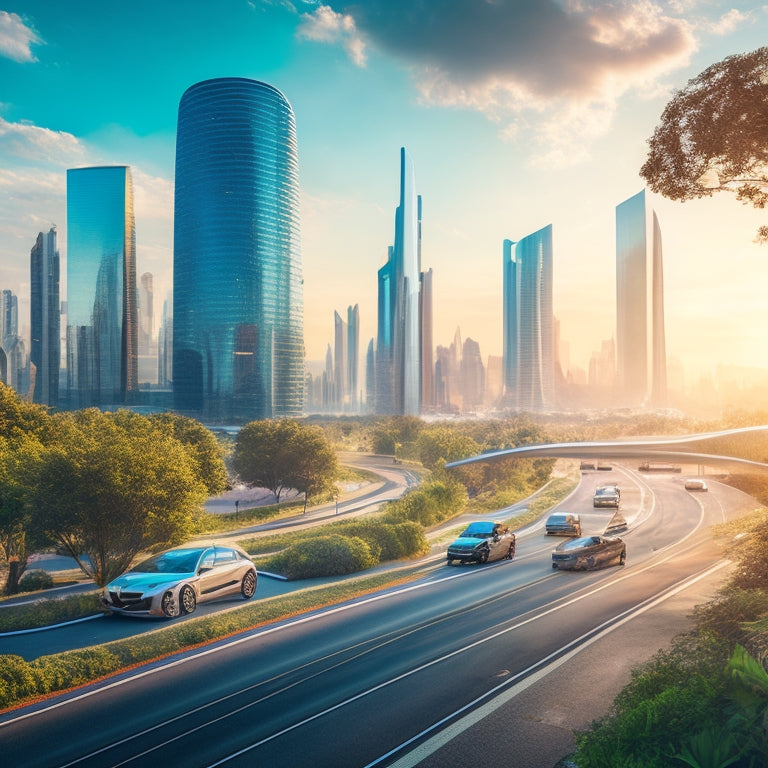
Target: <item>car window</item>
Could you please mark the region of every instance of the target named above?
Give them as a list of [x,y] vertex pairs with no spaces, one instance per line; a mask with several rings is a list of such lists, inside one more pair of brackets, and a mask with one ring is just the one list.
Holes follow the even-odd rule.
[[214,564],[214,551],[210,551],[205,554],[200,564],[200,568],[212,568]]
[[234,551],[229,548],[217,548],[215,552],[215,565],[221,565],[234,562],[237,558]]

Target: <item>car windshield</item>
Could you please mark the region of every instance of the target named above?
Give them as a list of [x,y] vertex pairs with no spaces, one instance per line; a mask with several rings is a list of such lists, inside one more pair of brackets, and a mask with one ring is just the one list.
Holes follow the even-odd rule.
[[131,570],[135,572],[152,573],[190,573],[194,571],[203,550],[197,548],[169,551],[153,556],[135,566]]
[[572,540],[561,545],[561,549],[576,549],[593,546],[594,545],[600,543],[599,537],[585,537]]
[[493,525],[487,526],[480,524],[473,524],[469,526],[462,532],[461,537],[478,538],[491,538],[494,534],[494,529]]
[[550,524],[562,524],[566,523],[566,515],[553,515],[549,517],[547,522]]

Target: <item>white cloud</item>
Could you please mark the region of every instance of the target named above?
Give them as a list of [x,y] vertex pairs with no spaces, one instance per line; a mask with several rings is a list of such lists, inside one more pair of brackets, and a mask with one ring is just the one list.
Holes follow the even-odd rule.
[[[498,123],[502,135],[520,134],[522,126],[535,123],[538,139],[558,134],[557,127],[567,123],[574,145],[607,132],[620,97],[632,89],[643,94],[652,93],[660,77],[687,64],[696,46],[693,24],[674,14],[663,0],[537,0],[536,4],[525,0],[446,0],[441,3],[414,3],[410,0],[369,0],[363,4],[332,0],[334,8],[326,5],[303,17],[301,35],[306,39],[333,44],[346,44],[353,38],[392,55],[408,66],[423,103],[476,110]],[[564,155],[578,157],[572,147]]]
[[37,60],[31,50],[31,44],[39,44],[43,42],[39,37],[30,27],[26,26],[22,20],[17,14],[0,11],[0,55],[18,62],[33,62]]
[[15,165],[26,162],[45,163],[60,167],[67,167],[83,161],[85,149],[80,141],[72,134],[40,127],[27,122],[9,123],[0,117],[0,155],[4,157],[4,164],[9,163],[12,157]]
[[715,34],[720,35],[727,35],[739,28],[749,21],[753,16],[752,12],[743,13],[742,11],[734,8],[723,14],[719,20],[709,25],[710,30]]
[[310,14],[302,14],[301,21],[297,31],[298,37],[317,42],[336,44],[340,43],[356,66],[362,67],[366,64],[365,43],[357,31],[355,22],[352,16],[335,12],[330,6],[322,5]]

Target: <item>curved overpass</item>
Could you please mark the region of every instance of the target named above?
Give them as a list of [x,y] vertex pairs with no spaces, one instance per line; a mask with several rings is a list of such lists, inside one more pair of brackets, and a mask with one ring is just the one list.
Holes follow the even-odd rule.
[[632,440],[570,442],[523,446],[485,453],[446,464],[446,469],[479,462],[490,462],[510,458],[587,458],[619,460],[624,459],[638,459],[665,462],[707,464],[732,467],[737,470],[768,471],[768,463],[742,457],[736,454],[742,453],[754,455],[759,450],[768,458],[768,426],[759,426],[688,435],[679,437],[648,438]]

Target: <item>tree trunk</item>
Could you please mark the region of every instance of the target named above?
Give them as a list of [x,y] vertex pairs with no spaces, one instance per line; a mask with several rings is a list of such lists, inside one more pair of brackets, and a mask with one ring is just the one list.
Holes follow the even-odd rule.
[[15,559],[8,562],[8,577],[5,588],[5,595],[13,595],[18,593],[19,589],[19,582],[26,569],[26,564],[17,559]]

